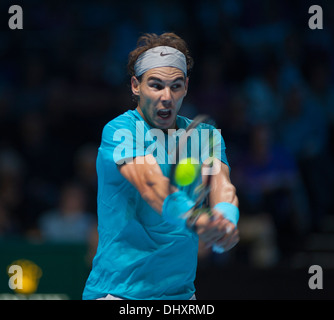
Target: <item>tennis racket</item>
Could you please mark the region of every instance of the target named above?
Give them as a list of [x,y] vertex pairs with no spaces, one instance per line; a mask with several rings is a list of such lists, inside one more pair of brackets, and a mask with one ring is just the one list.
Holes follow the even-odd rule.
[[[212,158],[213,150],[214,139],[213,134],[209,135],[208,141],[202,141],[202,144],[207,143],[209,147],[209,155],[211,155],[210,163],[206,164],[209,168],[209,172],[206,180],[196,187],[195,192],[196,196],[196,200],[195,204],[192,209],[182,216],[183,219],[188,220],[188,224],[193,227],[201,214],[206,213],[210,216],[213,216],[210,208],[208,205],[208,196],[210,191],[211,181],[212,174],[211,173],[213,165],[213,156]],[[210,119],[208,115],[199,115],[193,119],[186,129],[184,134],[180,136],[179,140],[176,144],[175,157],[175,163],[171,166],[170,177],[170,185],[178,186],[175,180],[175,171],[177,166],[180,161],[180,151],[187,147],[188,138],[191,134],[192,130],[197,130],[198,126],[202,123],[206,123],[214,125],[214,122]],[[193,183],[197,183],[198,177]]]

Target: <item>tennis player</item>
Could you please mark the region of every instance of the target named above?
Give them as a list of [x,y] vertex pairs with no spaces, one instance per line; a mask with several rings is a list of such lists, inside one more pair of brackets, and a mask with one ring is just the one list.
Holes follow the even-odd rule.
[[[98,227],[99,239],[97,251],[83,294],[83,299],[161,299],[166,300],[175,299],[182,300],[195,299],[195,289],[194,285],[197,263],[198,242],[200,238],[209,248],[214,245],[226,251],[235,246],[239,240],[236,224],[239,215],[236,191],[229,178],[229,167],[225,152],[225,145],[222,136],[220,150],[214,154],[214,166],[219,167],[218,173],[211,177],[212,188],[209,197],[214,219],[206,214],[201,215],[193,228],[179,217],[190,210],[196,201],[192,197],[193,186],[170,189],[169,175],[170,164],[157,161],[157,157],[148,150],[153,141],[141,143],[136,137],[143,136],[151,129],[161,129],[167,140],[169,129],[185,129],[192,120],[178,115],[189,84],[189,75],[193,62],[184,40],[173,33],[165,33],[159,36],[155,34],[145,34],[138,39],[137,48],[130,53],[128,67],[131,78],[132,91],[138,102],[136,109],[128,111],[112,120],[104,127],[96,164],[98,177]],[[171,151],[165,146],[166,159]],[[121,138],[127,133],[132,139]]]

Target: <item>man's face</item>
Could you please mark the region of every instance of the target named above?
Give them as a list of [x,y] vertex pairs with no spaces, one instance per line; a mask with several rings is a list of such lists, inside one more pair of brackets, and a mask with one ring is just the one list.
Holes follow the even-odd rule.
[[183,99],[186,95],[188,86],[188,78],[185,79],[184,73],[180,69],[172,67],[161,67],[151,69],[144,73],[140,82],[134,77],[131,78],[132,92],[139,97],[138,108],[139,112],[147,123],[156,128],[163,129],[176,128],[176,117],[181,107]]

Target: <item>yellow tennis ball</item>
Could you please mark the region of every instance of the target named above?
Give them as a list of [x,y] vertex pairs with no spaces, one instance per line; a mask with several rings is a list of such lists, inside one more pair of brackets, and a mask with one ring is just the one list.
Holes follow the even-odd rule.
[[196,164],[196,160],[192,158],[185,158],[187,159],[182,159],[177,166],[175,170],[175,182],[180,186],[186,186],[194,182],[198,172],[198,168],[199,164]]

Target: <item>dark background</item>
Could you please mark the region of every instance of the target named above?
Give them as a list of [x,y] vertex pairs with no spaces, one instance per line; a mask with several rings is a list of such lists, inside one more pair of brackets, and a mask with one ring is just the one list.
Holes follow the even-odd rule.
[[[180,113],[190,117],[200,113],[208,113],[214,118],[223,135],[231,168],[231,178],[236,187],[240,202],[240,244],[230,252],[220,256],[200,247],[197,283],[198,298],[226,299],[231,298],[333,298],[334,240],[333,162],[334,144],[334,58],[333,54],[334,4],[329,1],[230,0],[200,1],[47,1],[35,0],[14,2],[2,0],[0,6],[0,244],[7,249],[0,256],[1,273],[5,275],[7,266],[15,259],[28,258],[43,265],[43,261],[37,261],[47,246],[68,244],[75,254],[86,248],[85,258],[72,263],[84,264],[88,274],[96,242],[96,184],[95,159],[103,127],[109,120],[135,106],[131,98],[130,81],[126,68],[128,53],[135,48],[137,38],[144,32],[175,32],[186,40],[195,61],[188,94]],[[324,289],[316,293],[308,288],[308,268],[316,263],[324,269]],[[14,4],[22,5],[23,12],[23,30],[10,30],[8,8]],[[316,4],[323,8],[323,30],[312,30],[308,27],[309,7]],[[73,289],[59,288],[60,274],[55,290],[67,292],[70,298],[79,298],[84,282],[80,266],[80,284]],[[44,273],[38,290],[52,292],[52,282]],[[9,292],[7,278],[1,278],[1,291]],[[9,254],[12,245],[15,254]]]

